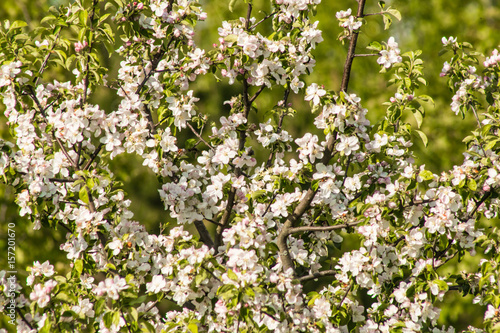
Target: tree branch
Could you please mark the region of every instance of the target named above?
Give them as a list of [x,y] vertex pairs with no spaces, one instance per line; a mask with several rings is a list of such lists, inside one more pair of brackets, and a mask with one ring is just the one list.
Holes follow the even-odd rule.
[[195,130],[189,122],[186,122],[187,125],[195,136],[199,138],[199,140],[200,140],[212,150],[214,149],[207,141],[203,139],[201,135]]
[[310,280],[316,279],[321,277],[332,276],[333,276],[338,273],[337,271],[333,270],[326,270],[328,271],[324,271],[318,272],[304,276],[303,276],[298,279],[299,281],[299,282],[303,283]]
[[249,28],[251,29],[249,30],[253,30],[254,29],[260,24],[264,21],[278,13],[278,11],[276,11],[272,13],[265,16],[264,18],[257,22]]
[[94,152],[91,157],[87,162],[84,167],[83,170],[88,170],[90,166],[95,159],[99,153],[103,146],[103,145],[104,144],[100,143],[96,150]]
[[357,222],[337,225],[331,226],[306,226],[290,228],[289,230],[289,234],[299,233],[304,232],[315,232],[330,231],[335,230],[342,229],[354,226],[362,222],[360,221],[355,221]]
[[[82,102],[82,107],[83,109],[83,105],[87,102],[88,92],[89,82],[89,78],[90,74],[89,65],[91,58],[90,54],[92,49],[93,42],[92,40],[89,44],[89,50],[87,56],[86,71],[86,75],[84,79],[84,88]],[[90,17],[90,30],[92,34],[93,32],[93,21],[95,14],[95,10],[98,3],[98,0],[93,0],[92,9],[92,11]]]
[[[279,249],[281,262],[283,266],[283,270],[294,269],[294,264],[288,249],[287,242],[287,238],[290,233],[290,229],[294,226],[309,207],[317,192],[311,188],[310,188],[302,200],[295,209],[293,213],[289,215],[282,228],[280,233],[277,238],[277,244]],[[344,67],[344,71],[342,80],[341,91],[347,92],[348,85],[358,37],[358,32],[354,32],[350,42],[348,54]],[[334,146],[335,138],[332,134],[329,139],[325,148],[322,163],[327,166],[331,158]],[[359,0],[357,17],[362,17],[366,0]]]
[[[220,221],[220,226],[218,226],[216,230],[215,245],[215,250],[217,253],[219,247],[222,242],[222,234],[229,222],[229,220],[235,201],[236,192],[236,188],[231,188],[230,193],[229,191],[226,207],[222,217]],[[249,95],[248,91],[249,87],[246,78],[246,71],[243,80],[243,93],[244,115],[245,119],[249,120],[248,119],[252,101],[249,100]],[[244,129],[239,131],[239,151],[242,151],[244,149],[246,140],[246,130]],[[249,3],[247,9],[247,13],[245,25],[245,30],[249,31],[249,26],[252,9],[251,3]],[[235,172],[236,177],[238,177],[242,174],[242,170],[236,167]]]
[[[343,77],[342,78],[341,91],[347,92],[353,60],[355,56],[355,50],[357,43],[358,36],[359,32],[353,32],[349,45],[347,58],[344,67]],[[358,19],[364,17],[363,12],[366,0],[359,0],[357,15]]]
[[214,243],[210,234],[202,221],[195,221],[194,224],[200,236],[200,240],[206,245],[210,248],[214,248]]

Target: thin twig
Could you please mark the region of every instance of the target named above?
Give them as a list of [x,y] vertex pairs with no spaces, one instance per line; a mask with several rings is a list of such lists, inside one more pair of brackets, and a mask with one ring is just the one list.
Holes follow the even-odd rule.
[[189,122],[186,122],[187,125],[193,133],[196,136],[206,145],[211,149],[213,150],[214,148],[205,140],[203,138],[192,126]]
[[260,94],[264,89],[267,86],[263,85],[262,85],[260,89],[249,99],[250,104],[254,102],[252,101],[256,101],[255,100]]
[[42,75],[45,70],[46,66],[47,63],[56,45],[60,35],[62,28],[57,34],[52,47],[46,56],[41,66],[37,77],[34,78],[33,82],[36,87],[37,84],[39,79]]
[[[353,284],[355,283],[351,282],[348,289],[345,294],[340,303],[338,304],[337,309],[341,309],[340,308],[347,297],[350,291],[353,286]],[[360,0],[362,1],[364,0]]]
[[321,277],[332,276],[336,275],[338,272],[339,271],[331,270],[326,270],[328,271],[324,271],[318,272],[304,276],[303,276],[298,279],[299,281],[299,282],[303,283],[310,280],[316,279]]
[[[83,97],[81,105],[83,109],[83,105],[87,102],[88,92],[90,73],[89,66],[91,58],[90,54],[92,49],[93,43],[93,39],[89,44],[89,50],[87,56],[86,71],[86,75],[84,81],[84,86]],[[93,31],[93,21],[95,14],[95,10],[98,3],[98,0],[93,0],[91,16],[90,17],[90,28],[91,34]]]
[[88,170],[90,166],[93,162],[99,153],[103,146],[103,145],[104,144],[100,143],[96,150],[94,152],[91,157],[87,162],[84,167],[83,170]]
[[257,22],[248,29],[252,30],[256,28],[256,27],[264,21],[278,13],[278,11],[277,11],[273,12],[274,13],[269,14],[259,21]]
[[372,16],[377,15],[382,15],[386,12],[380,12],[376,13],[371,13],[363,14],[362,17]]
[[33,327],[26,319],[22,313],[19,308],[16,307],[16,312],[20,315],[21,319],[25,322],[30,329],[33,329]]
[[362,222],[363,221],[355,221],[357,222],[337,225],[331,226],[306,226],[290,228],[289,231],[290,234],[305,232],[314,232],[331,231],[335,230],[342,229],[354,226]]

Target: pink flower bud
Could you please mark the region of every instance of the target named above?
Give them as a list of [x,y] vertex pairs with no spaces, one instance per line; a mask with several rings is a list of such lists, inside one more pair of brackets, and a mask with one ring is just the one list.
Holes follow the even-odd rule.
[[80,52],[87,46],[88,46],[88,44],[85,40],[82,44],[81,42],[74,43],[75,52],[79,53]]

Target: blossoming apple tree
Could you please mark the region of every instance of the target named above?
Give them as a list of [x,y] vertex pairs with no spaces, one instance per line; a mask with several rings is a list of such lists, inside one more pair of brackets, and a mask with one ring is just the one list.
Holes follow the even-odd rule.
[[[323,37],[312,14],[321,0],[271,0],[272,13],[256,11],[251,0],[245,0],[247,16],[222,22],[213,49],[204,50],[195,45],[196,22],[208,19],[197,0],[79,0],[48,13],[37,30],[27,33],[22,21],[5,22],[0,33],[0,91],[13,140],[0,140],[0,173],[4,182],[14,187],[20,215],[29,217],[35,228],[62,228],[68,233],[60,249],[66,253],[69,274],[58,272],[50,262],[33,262],[27,281],[12,281],[5,270],[0,272],[0,306],[19,332],[144,332],[455,332],[453,327],[438,326],[439,302],[451,291],[474,295],[474,302],[486,306],[484,330],[494,331],[500,321],[500,239],[496,220],[499,208],[500,165],[499,68],[500,56],[496,50],[486,58],[473,51],[471,45],[453,38],[442,38],[448,55],[442,72],[454,94],[450,112],[475,115],[478,128],[464,139],[469,147],[462,164],[438,175],[415,163],[411,140],[428,140],[419,129],[429,98],[416,90],[426,83],[418,50],[402,53],[395,38],[370,43],[368,50],[356,46],[366,20],[383,20],[387,28],[400,12],[379,2],[380,12],[366,13],[364,1],[335,15],[344,32],[338,38],[348,46],[341,87],[325,87],[319,83],[305,84],[315,65],[314,50]],[[176,226],[159,234],[148,233],[129,209],[130,202],[114,176],[108,161],[122,154],[137,154],[161,182],[157,190],[169,218],[176,220]],[[375,125],[368,122],[362,100],[348,88],[353,61],[356,56],[373,56],[383,72],[391,71],[394,96],[386,103],[387,115]],[[197,110],[199,99],[191,84],[205,74],[238,87],[239,93],[227,101],[231,111],[216,119]],[[288,118],[313,111],[315,131],[294,136],[287,129]],[[265,122],[252,122],[250,115],[259,109],[259,98],[273,89],[281,94]],[[120,104],[110,113],[92,102],[92,95],[102,88],[113,89]],[[479,253],[478,266],[451,274],[444,273],[451,261]],[[121,61],[118,73],[108,73],[100,52],[105,46],[112,61]],[[73,74],[69,82],[59,82],[44,74],[59,67]],[[303,97],[311,108],[297,107],[288,99],[292,93]],[[158,307],[164,300],[175,306],[163,314]],[[359,293],[366,293],[373,301],[361,303]],[[192,223],[198,232],[192,234],[184,228]],[[263,160],[254,151],[267,153]],[[273,32],[264,34],[263,24]],[[472,333],[483,329],[468,327]]]

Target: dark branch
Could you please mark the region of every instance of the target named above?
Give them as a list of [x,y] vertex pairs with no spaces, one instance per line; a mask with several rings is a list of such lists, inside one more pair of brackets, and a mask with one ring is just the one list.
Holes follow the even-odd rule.
[[337,271],[333,270],[326,270],[328,271],[323,271],[300,277],[298,280],[302,283],[311,280],[316,279],[321,277],[332,276],[333,276],[338,273]]
[[206,245],[210,248],[214,248],[214,243],[210,234],[202,221],[195,221],[194,224],[200,236],[200,240]]

